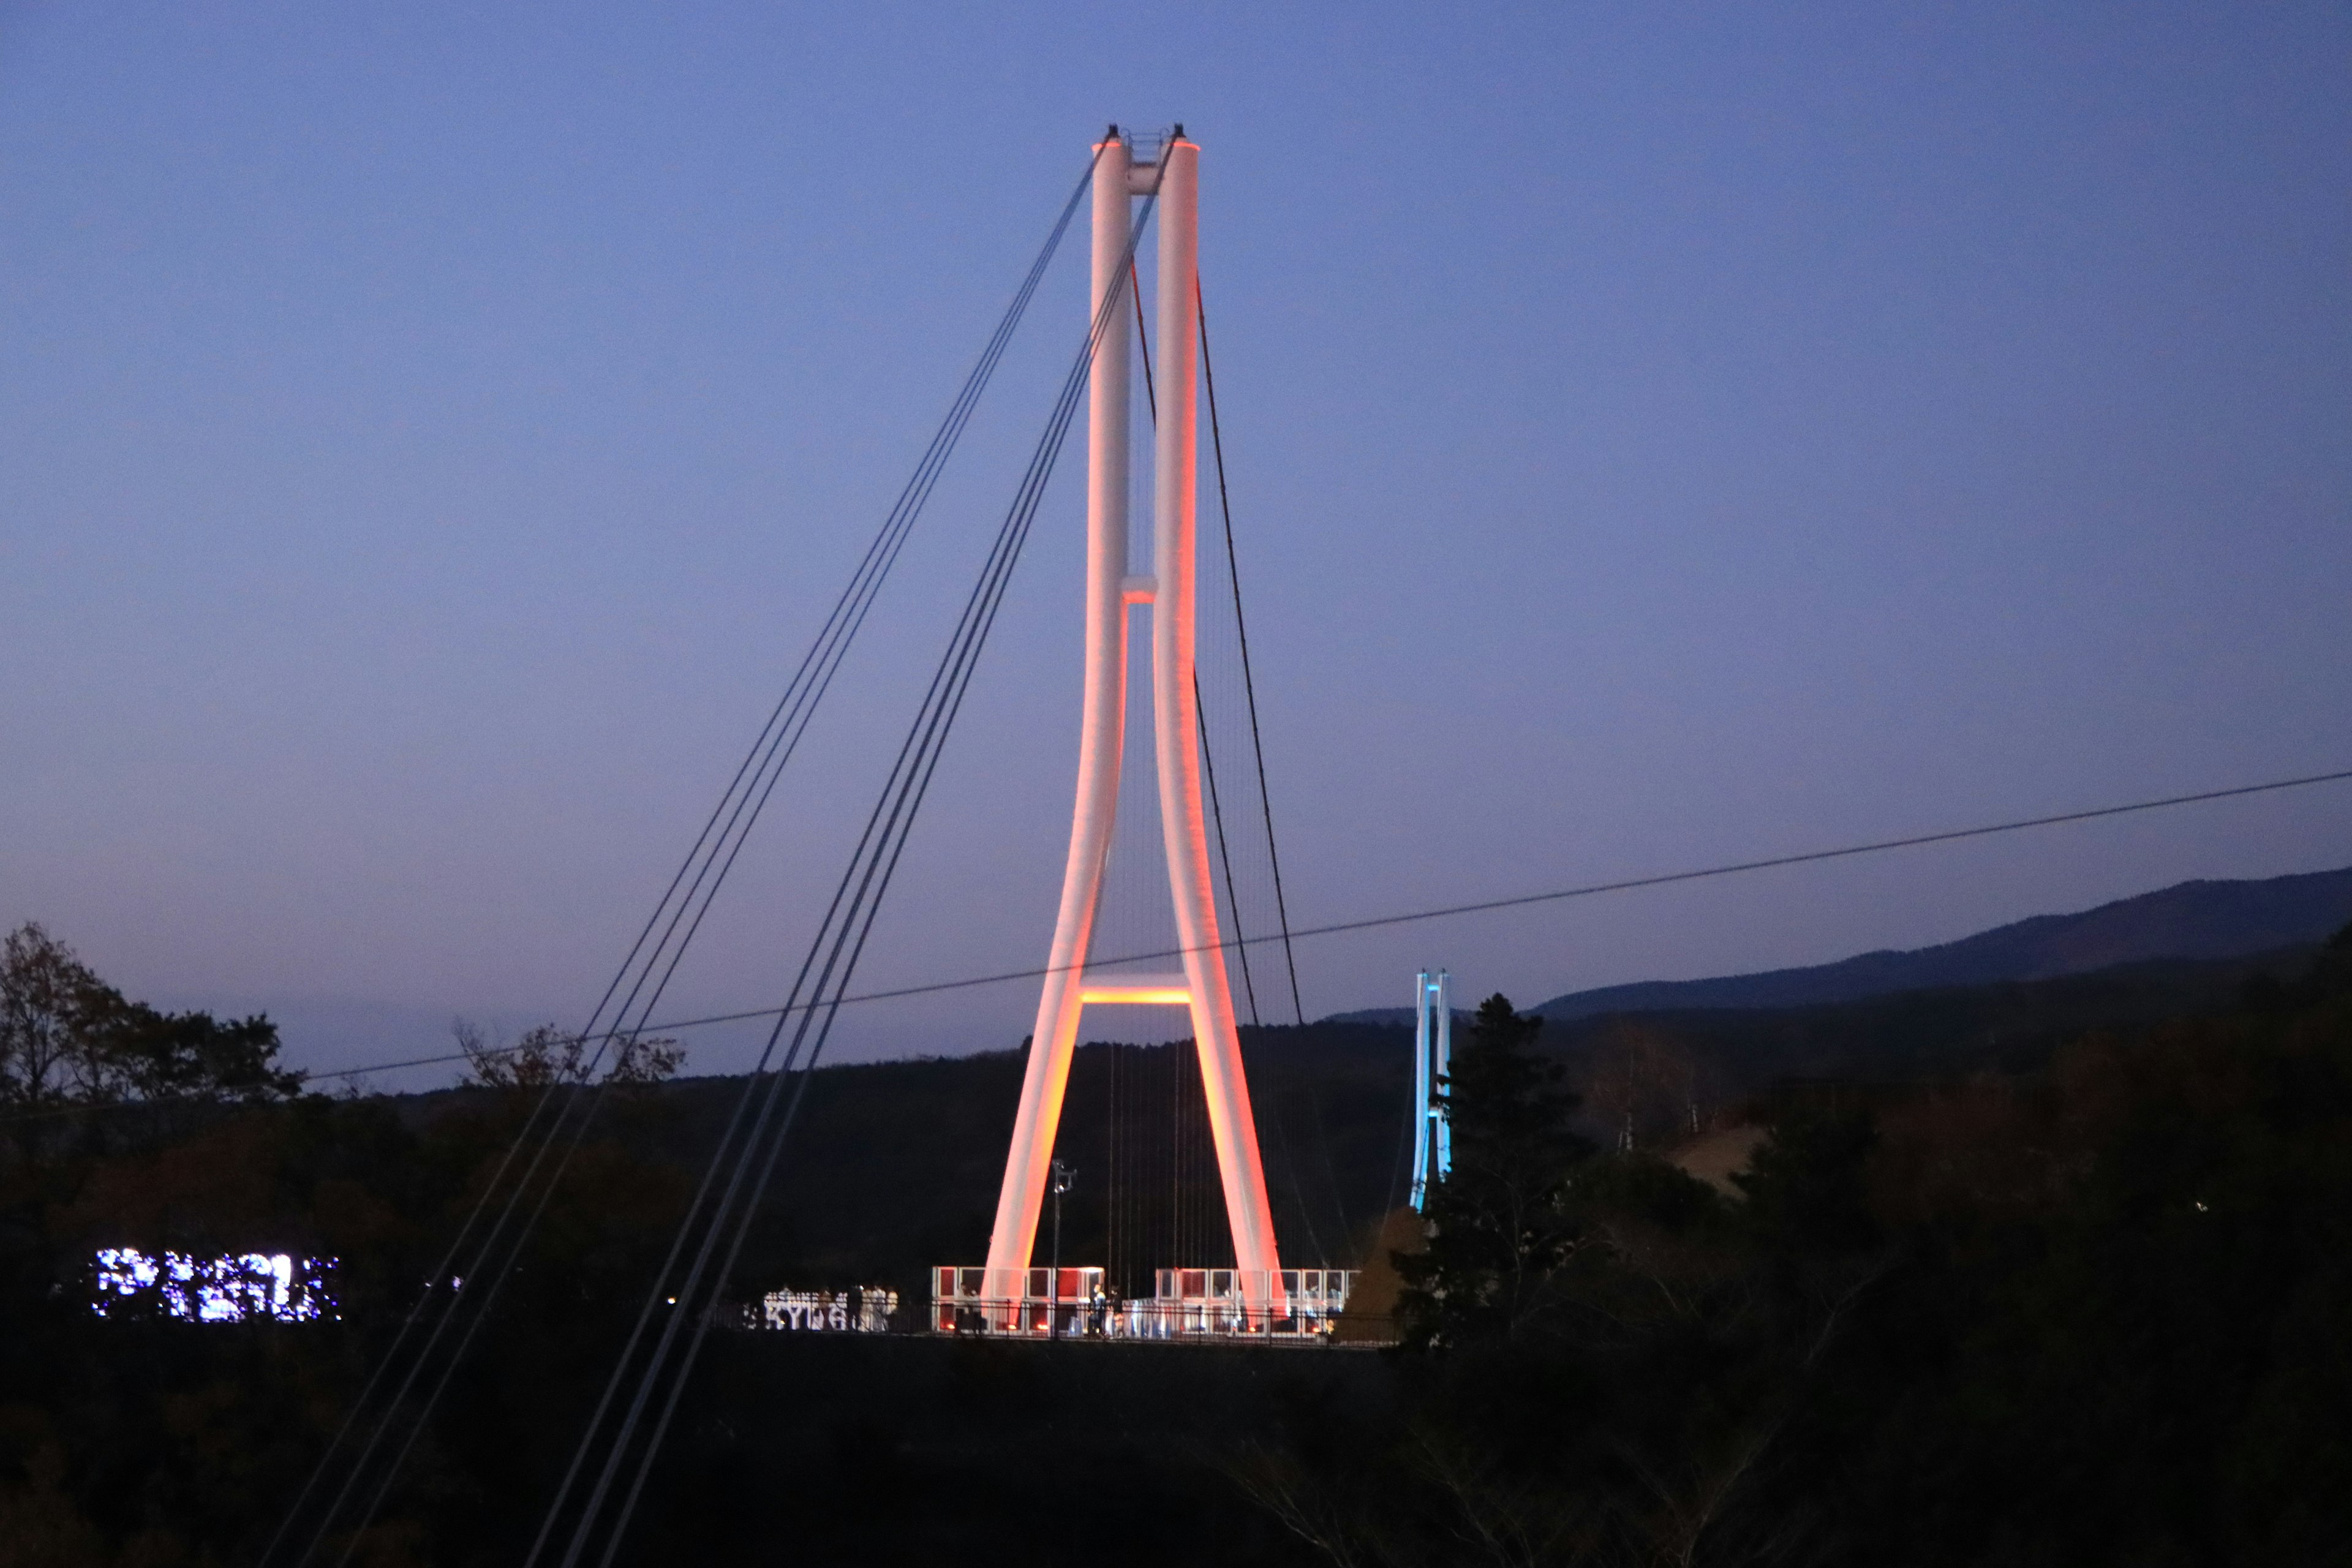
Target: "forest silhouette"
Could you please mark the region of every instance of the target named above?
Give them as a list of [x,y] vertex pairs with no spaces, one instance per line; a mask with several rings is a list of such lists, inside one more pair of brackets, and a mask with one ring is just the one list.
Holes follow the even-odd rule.
[[[1457,1046],[1454,1168],[1394,1258],[1371,1239],[1392,1208],[1407,1059],[1400,1032],[1362,1025],[1257,1031],[1246,1042],[1286,1258],[1385,1268],[1402,1287],[1389,1349],[1210,1350],[739,1332],[714,1338],[624,1560],[728,1559],[778,1549],[965,1561],[1415,1563],[2313,1563],[2342,1560],[2352,1488],[2352,1376],[2340,1346],[2352,1291],[2352,929],[2316,950],[1775,1012],[1539,1022],[1490,998]],[[267,1021],[170,1017],[125,1001],[42,932],[11,938],[0,1064],[0,1564],[252,1562],[530,1108],[531,1074],[425,1096],[299,1094]],[[355,1563],[503,1563],[519,1560],[685,1197],[731,1079],[618,1083]],[[1020,1061],[1012,1052],[824,1071],[730,1293],[883,1283],[920,1309],[927,1266],[972,1260],[984,1240]],[[337,1259],[331,1322],[207,1324],[90,1305],[97,1247],[289,1251]],[[1161,1117],[1160,1051],[1082,1049],[1060,1151],[1080,1171],[1063,1244],[1071,1258],[1151,1238],[1162,1178],[1119,1115]],[[1668,1158],[1691,1128],[1746,1120],[1762,1139],[1727,1192]]]

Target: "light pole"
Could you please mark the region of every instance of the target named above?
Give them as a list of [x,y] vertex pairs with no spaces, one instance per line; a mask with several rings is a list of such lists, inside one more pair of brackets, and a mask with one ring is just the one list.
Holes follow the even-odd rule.
[[1059,1318],[1058,1308],[1059,1264],[1063,1195],[1071,1188],[1075,1179],[1075,1169],[1055,1158],[1050,1167],[1050,1192],[1054,1201],[1052,1258],[1052,1265],[1049,1273],[1049,1338],[1058,1339]]

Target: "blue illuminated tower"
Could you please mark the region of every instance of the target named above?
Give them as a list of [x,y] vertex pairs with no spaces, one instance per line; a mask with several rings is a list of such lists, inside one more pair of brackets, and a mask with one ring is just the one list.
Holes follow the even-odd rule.
[[1448,973],[1419,972],[1415,984],[1415,1020],[1414,1092],[1417,1109],[1411,1201],[1415,1211],[1424,1208],[1429,1183],[1450,1172],[1450,1124],[1445,1104],[1450,1061],[1451,1017]]

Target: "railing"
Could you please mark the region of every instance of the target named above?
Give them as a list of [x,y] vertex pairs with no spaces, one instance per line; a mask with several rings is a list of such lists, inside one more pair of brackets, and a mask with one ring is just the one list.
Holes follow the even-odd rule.
[[890,1319],[898,1303],[896,1293],[876,1286],[836,1291],[797,1291],[787,1289],[767,1293],[757,1305],[746,1307],[741,1326],[754,1330],[883,1333],[890,1331]]
[[1121,1300],[1104,1291],[1100,1268],[1008,1270],[944,1266],[934,1270],[934,1332],[1090,1341],[1314,1342],[1331,1334],[1355,1278],[1353,1271],[1312,1269],[1265,1271],[1171,1268],[1157,1271],[1153,1298]]

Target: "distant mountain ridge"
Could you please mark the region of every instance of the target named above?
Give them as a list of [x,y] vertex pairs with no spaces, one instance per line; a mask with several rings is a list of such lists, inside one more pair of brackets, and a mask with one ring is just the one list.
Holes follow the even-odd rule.
[[[1610,1013],[1731,1008],[1772,1008],[1845,1002],[1908,991],[2053,978],[2151,960],[2234,958],[2321,941],[2352,921],[2352,867],[2341,869],[2244,880],[2192,880],[2074,913],[2032,917],[1939,945],[1907,951],[1881,950],[1825,964],[1682,982],[1642,982],[1564,994],[1528,1010],[1566,1021]],[[1337,1021],[1410,1022],[1410,1009],[1393,1008],[1342,1014]]]

